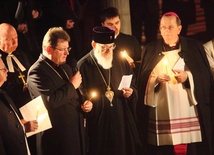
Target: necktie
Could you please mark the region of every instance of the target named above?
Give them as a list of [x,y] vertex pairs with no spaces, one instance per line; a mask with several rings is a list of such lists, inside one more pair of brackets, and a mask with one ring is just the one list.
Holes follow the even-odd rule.
[[12,63],[12,57],[13,59],[21,71],[25,71],[26,69],[25,68],[16,57],[16,56],[12,54],[8,54],[8,56],[6,58],[7,63],[9,72],[14,72],[14,67]]

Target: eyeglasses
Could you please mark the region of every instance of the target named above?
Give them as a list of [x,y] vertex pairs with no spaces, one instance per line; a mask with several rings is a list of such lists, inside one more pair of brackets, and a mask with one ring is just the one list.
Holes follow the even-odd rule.
[[160,30],[166,30],[166,29],[170,30],[175,29],[173,28],[175,27],[171,26],[166,27],[168,26],[162,26],[161,25]]
[[9,70],[5,67],[4,68],[0,68],[0,70],[7,71]]
[[102,50],[103,51],[112,50],[116,48],[116,44],[111,45],[113,46],[101,46],[100,44],[100,46]]
[[70,52],[72,48],[70,47],[66,48],[60,48],[62,49],[56,48],[52,48],[57,50],[59,50],[57,51],[63,52],[67,51]]

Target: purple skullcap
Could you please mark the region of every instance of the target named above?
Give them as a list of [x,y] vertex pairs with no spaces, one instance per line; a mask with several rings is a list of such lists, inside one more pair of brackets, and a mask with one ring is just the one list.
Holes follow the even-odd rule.
[[94,27],[93,30],[93,40],[98,43],[103,44],[107,44],[114,43],[114,39],[115,31],[103,26],[97,26],[99,27]]
[[178,15],[174,12],[167,12],[162,15],[164,16],[173,16],[179,19],[180,19]]

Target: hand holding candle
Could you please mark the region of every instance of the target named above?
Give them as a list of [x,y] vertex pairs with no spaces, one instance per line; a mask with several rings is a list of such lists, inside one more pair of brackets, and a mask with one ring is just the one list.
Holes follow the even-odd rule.
[[[167,64],[168,66],[168,60],[167,59],[163,59],[162,62],[163,64],[164,65],[160,66],[164,68],[162,69],[161,67],[161,72],[160,70],[161,73],[158,75],[157,76],[156,82],[159,83],[166,83],[171,80],[170,75],[168,73],[167,66],[168,68]],[[163,70],[163,72],[162,71]]]
[[88,100],[86,100],[82,105],[81,107],[84,112],[90,112],[93,106],[92,102]]
[[90,98],[89,99],[85,101],[81,107],[84,112],[90,112],[93,106],[92,102],[91,101],[95,96],[96,98],[97,93],[96,92],[92,92]]

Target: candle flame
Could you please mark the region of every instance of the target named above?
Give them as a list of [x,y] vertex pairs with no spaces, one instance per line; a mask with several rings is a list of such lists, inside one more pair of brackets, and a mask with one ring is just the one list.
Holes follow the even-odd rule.
[[122,57],[126,58],[127,57],[127,53],[124,49],[124,51],[121,51]]
[[93,98],[97,96],[97,93],[96,92],[92,92],[91,95],[90,99],[89,100],[89,101],[93,99]]
[[92,92],[91,94],[91,98],[92,96],[93,98],[96,97],[97,93],[96,95],[96,92]]
[[134,60],[130,57],[126,51],[126,50],[122,51],[121,50],[122,57],[124,57],[126,59],[130,66],[134,68],[135,67]]
[[164,65],[167,65],[169,63],[167,62],[169,61],[165,60],[163,61]]

